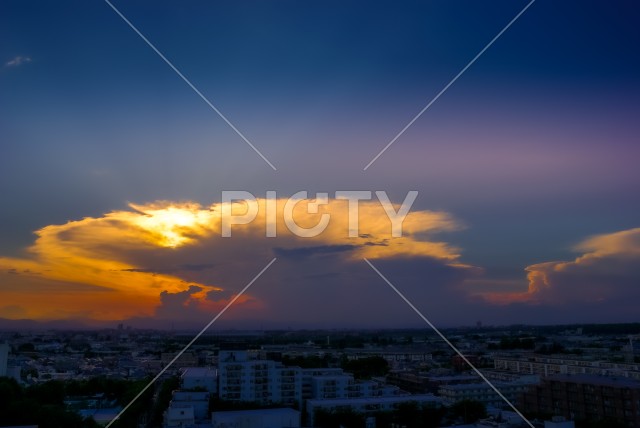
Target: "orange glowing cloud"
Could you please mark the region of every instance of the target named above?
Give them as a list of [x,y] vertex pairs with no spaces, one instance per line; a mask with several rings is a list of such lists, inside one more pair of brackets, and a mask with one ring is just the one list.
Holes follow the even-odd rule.
[[[210,224],[203,216],[207,211],[198,210],[193,204],[178,204],[162,203],[164,208],[154,205],[144,207],[132,205],[135,211],[114,211],[100,218],[86,218],[61,225],[46,226],[36,232],[36,241],[27,251],[27,258],[0,258],[0,272],[4,272],[2,293],[7,301],[18,304],[22,307],[31,308],[30,315],[49,317],[52,313],[79,308],[92,308],[92,314],[100,319],[113,319],[136,314],[152,315],[161,291],[178,292],[186,287],[185,281],[173,275],[140,271],[131,260],[132,253],[149,251],[159,247],[174,248],[204,234],[206,225]],[[210,290],[219,288],[202,285]],[[49,287],[39,286],[46,283]]]
[[[59,225],[49,225],[35,232],[37,240],[27,249],[24,257],[0,257],[0,294],[5,305],[0,305],[0,317],[22,317],[47,319],[84,317],[103,320],[170,315],[169,306],[212,312],[224,305],[233,295],[219,284],[229,284],[242,259],[267,261],[278,251],[292,251],[312,247],[346,247],[350,249],[346,257],[352,260],[406,257],[428,257],[453,266],[460,266],[458,250],[446,243],[431,240],[433,233],[460,229],[460,224],[444,212],[411,211],[403,222],[403,237],[391,238],[391,224],[378,201],[361,201],[359,212],[359,237],[349,238],[348,201],[331,199],[328,204],[320,206],[317,214],[308,214],[305,200],[298,203],[294,210],[294,220],[302,227],[314,227],[322,214],[329,214],[332,219],[324,232],[314,238],[300,238],[289,231],[283,220],[284,199],[276,200],[277,212],[275,223],[278,238],[265,238],[267,223],[265,199],[258,199],[258,216],[248,225],[233,225],[231,238],[221,238],[221,214],[223,206],[219,203],[206,207],[193,202],[160,201],[149,204],[130,204],[130,210],[113,211],[97,218],[86,218]],[[265,306],[248,294],[238,301],[239,305],[259,310]],[[210,261],[212,266],[222,266],[215,275],[203,275],[201,271],[212,270],[202,261]],[[233,203],[233,213],[243,212],[242,204]]]
[[536,264],[527,267],[528,291],[518,293],[485,293],[484,297],[492,303],[505,304],[520,302],[535,304],[560,305],[583,302],[594,303],[637,297],[640,292],[637,285],[640,278],[640,227],[613,233],[593,236],[575,246],[575,250],[584,253],[572,261],[555,261]]

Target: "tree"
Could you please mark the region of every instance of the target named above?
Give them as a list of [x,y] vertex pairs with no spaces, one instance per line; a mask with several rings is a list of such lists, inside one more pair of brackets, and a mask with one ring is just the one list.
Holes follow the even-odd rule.
[[161,426],[163,419],[163,413],[165,409],[167,409],[171,400],[173,391],[179,388],[179,380],[176,376],[171,378],[164,380],[161,386],[156,400],[154,404],[151,419],[151,426]]
[[480,419],[486,417],[486,410],[484,404],[478,401],[474,400],[463,400],[456,403],[451,407],[451,411],[454,417],[462,419],[465,424],[469,424],[477,422]]
[[342,427],[347,428],[365,428],[365,416],[350,409],[344,410],[327,411],[322,409],[317,409],[314,415],[314,425],[320,428],[338,428]]
[[65,409],[63,401],[65,396],[63,383],[54,381],[30,387],[25,390],[14,379],[0,378],[0,426],[15,425],[37,425],[41,428],[98,428],[97,422],[90,418],[83,419],[80,415]]
[[35,351],[35,347],[33,343],[24,343],[18,346],[18,352],[33,352]]
[[354,360],[344,360],[341,367],[347,372],[352,373],[356,379],[369,379],[374,376],[385,376],[389,371],[389,366],[387,361],[383,357],[377,356],[370,357],[367,357]]

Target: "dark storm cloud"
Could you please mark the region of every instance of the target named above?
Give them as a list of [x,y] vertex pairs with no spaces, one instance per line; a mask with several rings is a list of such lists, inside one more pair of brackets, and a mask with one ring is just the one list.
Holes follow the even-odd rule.
[[276,256],[295,259],[312,257],[318,255],[323,255],[347,252],[352,251],[358,247],[354,245],[321,245],[319,246],[313,246],[293,248],[283,248],[277,247],[273,249]]

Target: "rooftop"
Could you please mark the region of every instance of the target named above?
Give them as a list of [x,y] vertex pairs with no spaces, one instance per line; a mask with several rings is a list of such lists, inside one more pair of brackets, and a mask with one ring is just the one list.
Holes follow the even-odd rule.
[[348,405],[361,405],[372,404],[393,403],[412,402],[410,401],[425,402],[429,401],[434,402],[440,402],[442,401],[441,397],[437,397],[431,394],[423,394],[421,395],[403,395],[379,397],[350,398],[336,399],[311,399],[307,400],[307,404],[331,406]]
[[622,387],[636,389],[640,389],[640,381],[624,377],[618,377],[602,376],[590,374],[577,374],[573,375],[569,374],[563,374],[561,375],[554,375],[547,378],[548,381],[555,381],[571,383],[589,384],[603,386]]

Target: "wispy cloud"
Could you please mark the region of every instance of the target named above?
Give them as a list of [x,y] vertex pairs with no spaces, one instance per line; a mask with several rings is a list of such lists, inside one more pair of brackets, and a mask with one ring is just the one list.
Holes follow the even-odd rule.
[[8,61],[5,63],[5,67],[17,67],[27,63],[33,62],[32,61],[31,57],[27,56],[17,56],[12,59]]

